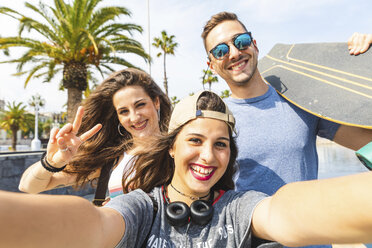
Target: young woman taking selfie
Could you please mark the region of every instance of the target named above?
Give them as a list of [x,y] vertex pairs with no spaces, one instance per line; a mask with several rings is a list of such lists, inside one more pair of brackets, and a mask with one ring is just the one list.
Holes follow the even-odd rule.
[[241,192],[232,191],[235,159],[237,154],[235,143],[232,136],[234,129],[234,118],[221,99],[212,92],[205,91],[181,100],[176,106],[171,117],[168,135],[158,137],[142,146],[136,154],[137,158],[133,169],[137,173],[129,180],[124,181],[124,192],[130,187],[138,188],[115,198],[99,209],[84,199],[72,196],[56,196],[34,195],[0,192],[0,218],[3,224],[0,228],[1,247],[25,247],[33,245],[39,247],[235,247],[254,247],[259,243],[275,241],[287,246],[299,246],[317,244],[372,242],[372,213],[366,210],[372,208],[372,200],[369,192],[372,185],[372,176],[371,172],[340,178],[293,183],[284,186],[271,197],[255,191]]

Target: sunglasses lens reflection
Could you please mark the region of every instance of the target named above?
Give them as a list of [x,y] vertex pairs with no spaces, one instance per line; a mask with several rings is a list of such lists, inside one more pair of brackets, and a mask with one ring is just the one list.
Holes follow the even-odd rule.
[[229,47],[225,44],[220,44],[218,45],[214,48],[212,52],[213,56],[217,59],[220,59],[224,57],[229,51]]
[[[252,43],[252,39],[250,33],[244,33],[237,36],[233,39],[233,43],[235,47],[239,50],[244,50],[248,48],[251,44]],[[222,43],[218,45],[210,51],[215,58],[219,60],[222,60],[229,52],[229,47],[226,43]]]
[[238,36],[237,36],[235,40],[234,39],[234,44],[237,49],[242,50],[246,49],[247,48],[251,45],[251,38],[249,34],[242,34]]

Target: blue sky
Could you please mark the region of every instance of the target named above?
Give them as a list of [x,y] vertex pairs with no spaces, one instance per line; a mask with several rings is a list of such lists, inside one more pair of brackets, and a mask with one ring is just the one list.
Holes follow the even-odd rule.
[[[169,95],[181,98],[202,88],[201,82],[202,70],[206,68],[206,56],[200,35],[204,24],[212,15],[221,11],[228,11],[236,13],[242,21],[253,34],[260,50],[260,57],[264,56],[277,43],[342,42],[346,42],[353,32],[372,33],[372,1],[368,0],[315,0],[311,1],[291,0],[230,0],[204,0],[200,1],[192,0],[183,1],[169,0],[150,0],[150,31],[151,43],[153,38],[159,36],[162,30],[166,30],[168,34],[176,36],[175,40],[179,43],[174,56],[169,56],[167,60],[167,71],[169,86]],[[10,75],[16,71],[15,65],[0,64],[0,99],[7,101],[28,102],[31,96],[39,92],[46,101],[46,105],[42,111],[60,111],[67,98],[67,92],[58,91],[59,78],[55,79],[55,82],[47,84],[37,80],[31,81],[25,90],[23,87],[24,77],[15,77]],[[119,21],[135,23],[143,26],[144,30],[143,34],[136,34],[135,39],[140,40],[148,52],[147,0],[106,0],[103,4],[124,6],[131,10],[133,18],[124,18]],[[152,46],[150,51],[154,61],[151,67],[151,75],[162,88],[163,78],[163,68],[162,59],[156,57],[158,50]],[[15,36],[17,29],[17,24],[9,18],[0,15],[0,36]],[[1,5],[13,8],[24,13],[24,1],[17,0],[3,1]],[[133,56],[128,56],[128,60],[147,71],[148,67],[143,60]],[[219,77],[219,82],[211,87],[213,91],[219,92],[227,88],[225,82]],[[36,4],[39,0],[30,0],[29,2]],[[52,4],[52,0],[44,0],[45,3]],[[6,59],[2,54],[0,60]]]

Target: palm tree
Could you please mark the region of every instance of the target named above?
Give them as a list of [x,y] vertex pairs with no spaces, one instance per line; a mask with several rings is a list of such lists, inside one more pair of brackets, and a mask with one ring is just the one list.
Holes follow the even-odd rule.
[[229,90],[223,90],[225,91],[221,91],[221,93],[220,97],[222,98],[226,98],[230,97],[231,94]]
[[0,114],[0,127],[6,130],[9,130],[12,134],[12,149],[16,151],[17,137],[17,133],[20,129],[24,131],[25,131],[32,125],[33,121],[33,117],[31,114],[27,113],[26,112],[25,108],[27,107],[21,102],[17,104],[14,101],[11,105],[8,101],[7,106],[6,105],[7,110],[2,110]]
[[176,104],[180,101],[177,97],[178,96],[174,96],[170,98],[173,109],[174,108]]
[[203,74],[204,76],[202,78],[203,89],[204,89],[204,85],[207,84],[209,85],[209,90],[211,90],[211,87],[212,83],[218,82],[218,77],[214,75],[210,69],[204,70],[203,68]]
[[[68,121],[72,121],[78,106],[82,98],[82,93],[87,87],[88,76],[93,74],[93,68],[103,75],[113,71],[112,65],[116,64],[134,68],[134,65],[118,55],[123,54],[135,54],[141,57],[147,62],[150,58],[140,43],[130,37],[134,31],[142,32],[142,28],[136,24],[117,22],[113,21],[122,16],[131,16],[130,11],[123,7],[108,6],[98,8],[97,5],[104,0],[73,0],[71,4],[67,3],[63,0],[54,0],[54,6],[49,6],[40,1],[38,7],[26,1],[25,6],[35,13],[31,18],[9,8],[1,7],[0,13],[7,15],[19,21],[19,36],[0,38],[0,49],[7,49],[11,47],[21,47],[26,48],[26,52],[19,58],[2,62],[9,63],[18,63],[16,76],[26,74],[25,87],[32,78],[43,78],[45,82],[51,82],[57,73],[63,72],[62,88],[67,90],[68,97],[67,106]],[[40,40],[21,36],[26,31],[34,31],[39,34]],[[33,18],[37,14],[44,21],[40,22]],[[23,70],[27,63],[31,64],[31,69]]]
[[174,54],[175,49],[178,45],[178,43],[174,41],[175,36],[174,35],[168,36],[165,30],[164,32],[164,29],[161,33],[161,37],[158,37],[154,38],[154,43],[151,44],[157,48],[159,48],[163,51],[157,54],[157,57],[160,57],[161,55],[165,56],[163,57],[164,75],[164,89],[167,96],[168,96],[168,83],[166,73],[166,55],[169,54],[175,55]]

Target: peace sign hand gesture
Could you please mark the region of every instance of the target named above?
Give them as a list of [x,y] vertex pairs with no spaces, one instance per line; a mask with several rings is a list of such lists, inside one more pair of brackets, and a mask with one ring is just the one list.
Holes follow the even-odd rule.
[[102,128],[102,124],[97,124],[91,129],[84,133],[79,136],[77,136],[78,131],[81,125],[84,109],[80,106],[77,111],[73,124],[69,123],[64,126],[60,129],[58,128],[54,128],[51,130],[49,142],[48,142],[46,159],[51,165],[58,168],[62,167],[72,160],[73,157],[76,153],[79,147],[82,143],[90,138],[98,132]]

